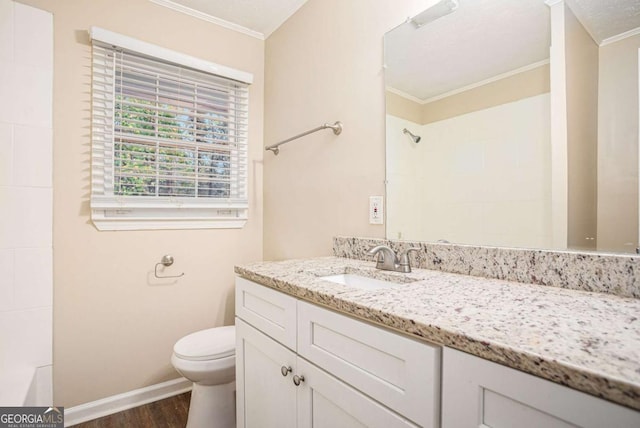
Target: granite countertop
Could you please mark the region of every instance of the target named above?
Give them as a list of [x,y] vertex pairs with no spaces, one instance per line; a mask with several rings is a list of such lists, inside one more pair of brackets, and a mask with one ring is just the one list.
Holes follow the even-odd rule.
[[[335,257],[323,257],[276,262],[258,262],[235,267],[235,272],[248,279],[311,302],[394,329],[417,338],[458,349],[478,356],[635,409],[640,409],[640,299],[628,298],[613,295],[469,276],[416,268],[408,274],[376,270],[373,262]],[[318,277],[342,273],[351,273],[403,283],[399,287],[371,290],[356,289],[323,280]]]

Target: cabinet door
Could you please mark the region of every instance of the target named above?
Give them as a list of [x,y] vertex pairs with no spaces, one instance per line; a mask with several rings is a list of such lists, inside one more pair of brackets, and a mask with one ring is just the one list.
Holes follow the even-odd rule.
[[302,358],[298,358],[297,365],[297,374],[304,377],[304,381],[297,387],[298,413],[298,428],[348,428],[367,427],[376,428],[417,427],[417,426],[374,400],[340,381]]
[[[236,317],[236,386],[237,426],[251,428],[292,428],[296,426],[296,388],[292,381],[292,377],[295,372],[296,355],[283,346]],[[283,376],[281,367],[290,367],[292,371]]]
[[640,427],[640,412],[633,410],[522,372],[449,348],[443,348],[442,428],[464,428],[469,427],[502,428],[508,427],[529,428],[557,428],[594,427],[621,428]]

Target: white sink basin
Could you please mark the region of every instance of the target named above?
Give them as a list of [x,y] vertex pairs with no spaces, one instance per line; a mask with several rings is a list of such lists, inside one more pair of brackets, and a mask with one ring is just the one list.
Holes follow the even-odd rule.
[[401,284],[367,277],[354,274],[339,274],[337,275],[333,275],[320,277],[320,279],[332,282],[339,284],[357,288],[370,290],[374,289],[389,288],[395,287]]

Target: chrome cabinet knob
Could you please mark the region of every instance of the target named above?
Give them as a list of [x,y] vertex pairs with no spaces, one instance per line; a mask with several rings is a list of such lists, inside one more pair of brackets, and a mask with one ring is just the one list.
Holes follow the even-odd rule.
[[281,368],[281,372],[282,376],[286,377],[291,371],[292,373],[292,368],[289,366],[282,366]]
[[294,375],[293,379],[293,383],[297,386],[299,386],[305,380],[303,376]]

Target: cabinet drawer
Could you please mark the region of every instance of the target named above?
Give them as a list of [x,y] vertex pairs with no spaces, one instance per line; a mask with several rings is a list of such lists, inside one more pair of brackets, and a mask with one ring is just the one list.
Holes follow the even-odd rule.
[[383,329],[304,302],[298,302],[298,354],[319,366],[345,382],[366,393],[379,402],[424,427],[439,427],[440,366],[441,352],[439,347],[420,342]]
[[259,330],[291,349],[296,350],[296,299],[290,296],[240,277],[236,277],[236,292],[235,305],[236,315]]

